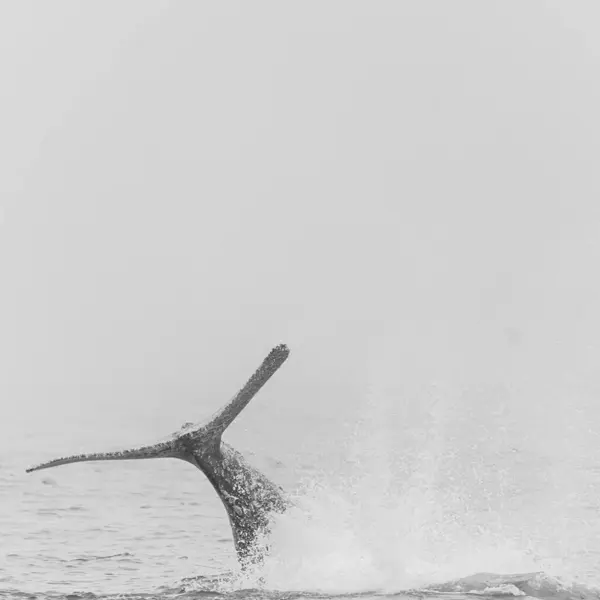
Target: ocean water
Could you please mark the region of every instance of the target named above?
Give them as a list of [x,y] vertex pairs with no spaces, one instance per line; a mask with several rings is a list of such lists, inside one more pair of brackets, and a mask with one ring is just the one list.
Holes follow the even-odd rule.
[[[269,541],[272,551],[260,569],[242,575],[238,570],[228,520],[219,500],[203,475],[187,463],[167,459],[70,465],[30,474],[23,472],[27,466],[64,453],[111,449],[103,443],[127,440],[126,424],[108,433],[80,416],[69,415],[72,438],[55,437],[62,415],[52,415],[57,427],[5,434],[0,470],[1,533],[0,598],[186,597],[259,597],[278,598],[343,596],[450,597],[525,595],[552,598],[597,598],[600,581],[600,453],[596,448],[598,411],[593,397],[573,397],[562,405],[548,396],[523,404],[522,391],[485,387],[458,392],[435,387],[419,390],[371,389],[337,421],[305,413],[291,432],[266,405],[258,406],[250,427],[237,428],[224,436],[293,496],[296,507],[274,521]],[[262,451],[261,437],[268,431],[274,441],[269,454]],[[141,441],[139,432],[129,432],[133,444]]]

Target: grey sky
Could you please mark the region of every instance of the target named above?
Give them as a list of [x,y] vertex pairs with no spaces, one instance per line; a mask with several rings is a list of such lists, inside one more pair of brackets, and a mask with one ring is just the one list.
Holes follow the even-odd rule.
[[[161,431],[216,409],[276,342],[289,342],[294,354],[285,372],[264,393],[274,397],[283,393],[303,403],[294,410],[336,412],[344,395],[359,394],[373,381],[424,383],[445,381],[460,385],[508,383],[520,378],[593,387],[599,384],[599,151],[598,8],[593,2],[152,2],[5,2],[0,20],[1,109],[0,365],[3,429],[42,427],[47,416],[77,412],[91,422],[126,419],[143,410],[146,427]],[[155,410],[164,420],[149,426]]]

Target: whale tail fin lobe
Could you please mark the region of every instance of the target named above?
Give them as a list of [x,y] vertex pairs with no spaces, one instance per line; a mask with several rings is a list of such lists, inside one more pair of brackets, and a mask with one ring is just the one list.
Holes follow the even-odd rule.
[[110,452],[82,454],[52,460],[26,469],[27,473],[72,463],[83,462],[121,460],[146,459],[151,458],[172,457],[177,458],[178,454],[173,444],[167,442],[154,445],[127,450]]
[[198,434],[210,438],[219,440],[225,430],[235,419],[251,400],[288,358],[290,351],[284,343],[272,349],[255,372],[235,396],[222,408],[214,415],[208,424],[197,429]]
[[220,443],[221,437],[224,431],[247,405],[250,401],[281,366],[289,356],[289,348],[283,344],[272,349],[269,354],[252,376],[230,402],[217,412],[208,424],[195,427],[185,426],[169,440],[152,445],[121,451],[75,455],[49,461],[27,469],[27,473],[35,471],[71,463],[98,461],[144,459],[155,458],[179,458],[187,461],[191,447],[208,447]]

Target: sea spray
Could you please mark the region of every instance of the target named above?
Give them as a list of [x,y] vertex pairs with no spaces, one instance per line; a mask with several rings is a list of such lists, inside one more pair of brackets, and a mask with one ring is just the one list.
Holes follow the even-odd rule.
[[[531,551],[505,533],[498,519],[491,518],[489,526],[482,524],[481,514],[476,520],[462,501],[467,495],[483,490],[465,490],[443,470],[452,454],[446,443],[446,426],[452,406],[437,389],[415,412],[415,406],[405,405],[381,389],[372,389],[366,400],[362,418],[351,427],[342,448],[346,453],[346,470],[337,473],[315,470],[312,476],[304,481],[294,498],[294,506],[284,514],[275,516],[268,539],[269,553],[262,564],[243,574],[236,584],[243,587],[261,586],[268,589],[330,593],[389,592],[426,587],[462,578],[483,571],[495,573],[528,572],[540,569]],[[387,418],[392,410],[407,418],[408,437],[412,444],[398,460],[395,454],[396,435]]]

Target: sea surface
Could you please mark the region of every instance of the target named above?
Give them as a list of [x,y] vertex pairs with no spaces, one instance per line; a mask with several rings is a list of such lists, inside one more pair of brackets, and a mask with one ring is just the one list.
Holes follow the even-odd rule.
[[109,428],[84,416],[70,414],[68,427],[58,425],[68,416],[48,413],[50,427],[4,426],[0,471],[0,598],[228,598],[419,597],[528,596],[550,598],[600,598],[600,450],[596,449],[598,411],[594,398],[578,399],[575,409],[549,404],[545,421],[541,403],[523,404],[517,392],[481,389],[459,394],[429,389],[412,394],[373,389],[342,418],[299,411],[292,421],[266,405],[256,407],[254,415],[225,435],[226,439],[292,495],[296,507],[273,523],[270,554],[262,568],[242,575],[238,569],[228,520],[220,501],[202,474],[187,463],[171,459],[76,464],[26,475],[25,467],[57,456],[84,451],[109,450],[144,441],[145,427],[135,430],[132,419]]

